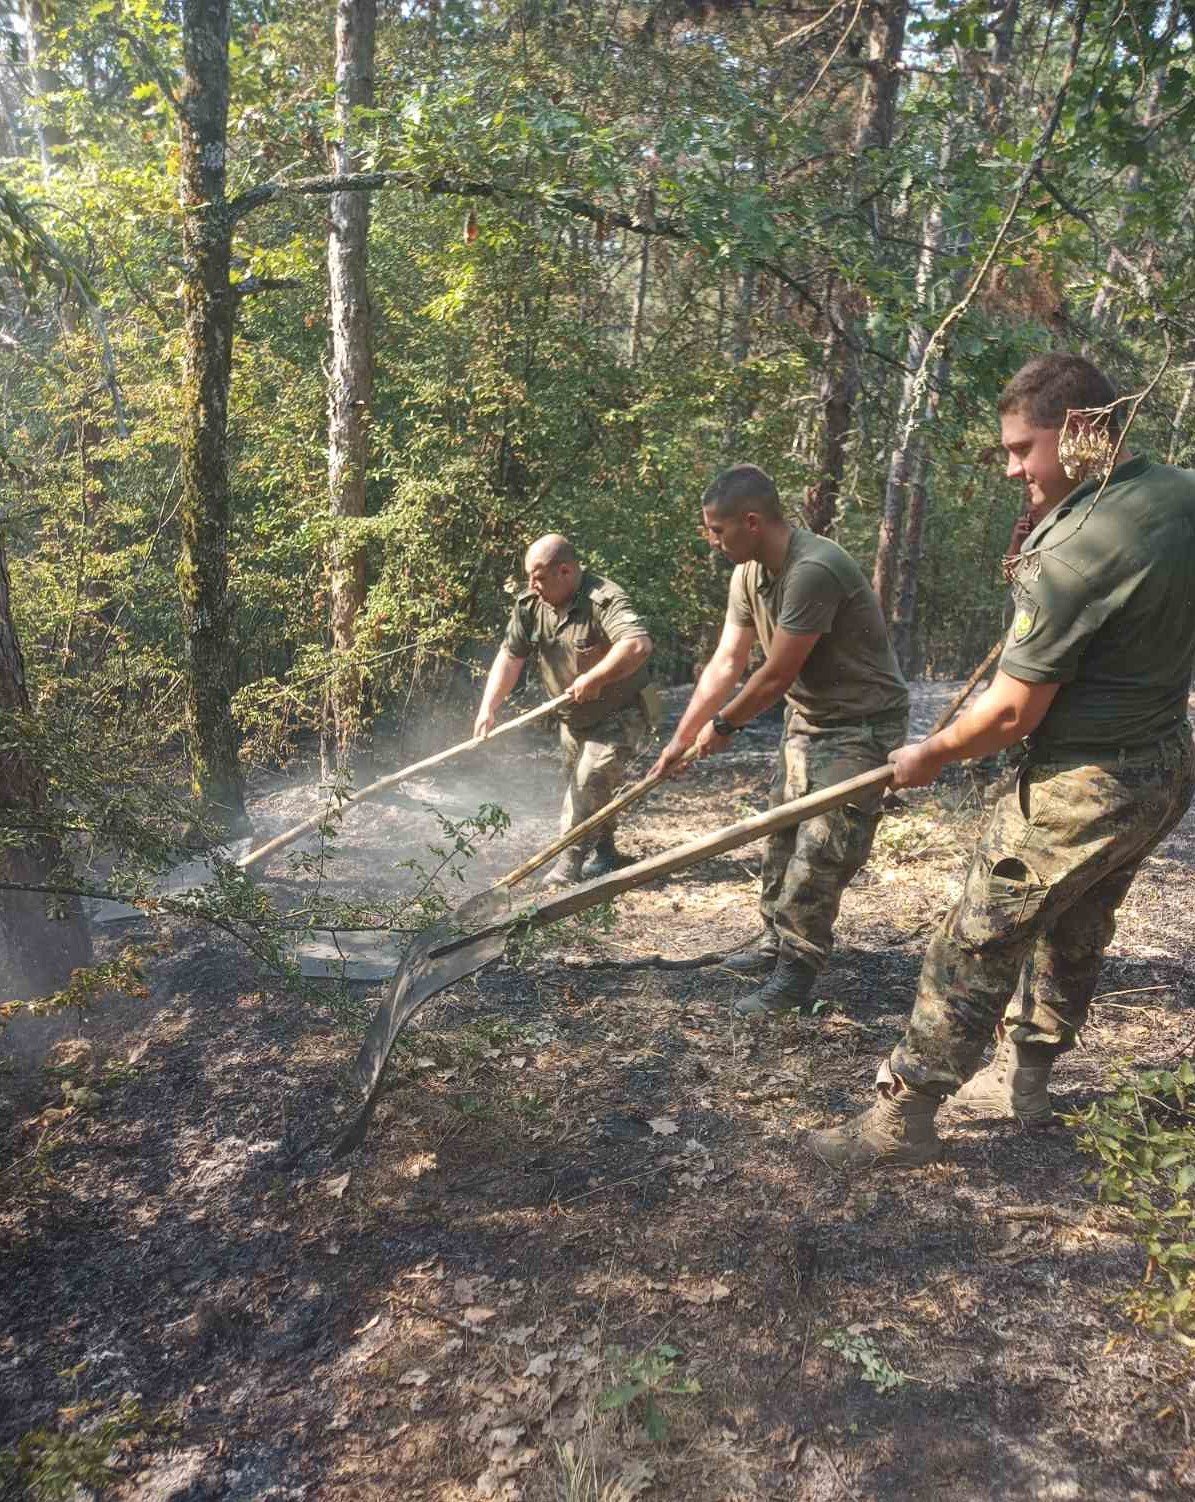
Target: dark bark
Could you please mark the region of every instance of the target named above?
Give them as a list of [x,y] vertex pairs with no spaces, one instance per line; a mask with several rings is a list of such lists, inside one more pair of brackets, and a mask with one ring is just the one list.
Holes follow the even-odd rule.
[[[90,957],[88,929],[78,900],[60,899],[51,904],[37,894],[0,890],[0,1002],[28,999],[61,989],[73,968],[87,963]],[[0,750],[0,824],[12,828],[36,826],[41,820],[45,802],[45,776],[25,750]],[[9,581],[3,548],[0,543],[0,720],[11,721],[30,715],[23,658],[11,615]],[[48,884],[59,865],[62,851],[56,841],[42,835],[16,848],[0,843],[0,881],[36,885]]]
[[[848,441],[853,424],[858,375],[852,348],[858,343],[843,290],[833,287],[827,297],[826,313],[830,329],[826,344],[820,395],[823,424],[815,480],[807,493],[807,515],[812,529],[825,533],[833,527],[845,469]],[[899,68],[909,0],[873,0],[867,7],[868,25],[865,64],[852,141],[856,162],[866,152],[882,151],[890,145],[900,76]],[[883,232],[884,201],[878,193],[868,203],[867,213],[875,234]]]
[[184,277],[183,296],[185,343],[181,422],[182,543],[178,574],[188,661],[187,706],[194,791],[231,833],[245,828],[243,792],[230,706],[232,689],[231,606],[228,587],[229,498],[227,428],[235,300],[229,278],[233,220],[225,195],[228,92],[229,0],[184,0],[182,11],[183,78],[179,98]]
[[[370,195],[346,191],[331,197],[327,256],[330,300],[331,352],[328,391],[329,498],[332,517],[338,522],[365,516],[369,423],[372,398],[371,318],[367,274]],[[361,153],[354,144],[361,131],[356,112],[372,107],[376,0],[339,0],[336,31],[336,116],[338,139],[332,145],[333,171],[339,176],[348,176],[362,167]],[[330,560],[330,632],[333,651],[338,657],[351,653],[355,641],[357,618],[366,598],[365,552],[340,536],[334,538]],[[333,675],[330,695],[331,725],[325,725],[323,753],[324,773],[346,773],[350,749],[360,728],[362,687],[359,671],[341,663]]]

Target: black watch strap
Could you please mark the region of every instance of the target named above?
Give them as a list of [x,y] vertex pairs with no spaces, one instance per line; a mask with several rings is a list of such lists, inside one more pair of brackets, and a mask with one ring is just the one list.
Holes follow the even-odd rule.
[[733,725],[720,714],[716,714],[712,720],[713,730],[721,736],[730,736],[738,733],[744,727]]

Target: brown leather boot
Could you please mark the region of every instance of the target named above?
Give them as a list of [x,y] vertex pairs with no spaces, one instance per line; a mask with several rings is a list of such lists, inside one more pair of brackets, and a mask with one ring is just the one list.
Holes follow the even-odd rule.
[[1031,1126],[1048,1124],[1053,1115],[1047,1084],[1053,1060],[1041,1046],[1019,1044],[1007,1037],[1002,1023],[997,1030],[997,1046],[991,1061],[961,1086],[950,1099],[951,1103],[969,1112],[999,1118],[1014,1119]]
[[898,1076],[894,1076],[886,1060],[878,1070],[876,1102],[870,1109],[840,1127],[808,1133],[809,1149],[830,1166],[850,1169],[874,1166],[915,1167],[936,1160],[942,1154],[942,1145],[934,1126],[934,1117],[941,1103],[938,1096],[910,1088]]

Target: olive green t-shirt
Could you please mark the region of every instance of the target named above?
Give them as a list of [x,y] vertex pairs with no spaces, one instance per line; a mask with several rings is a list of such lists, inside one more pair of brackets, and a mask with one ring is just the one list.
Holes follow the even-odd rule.
[[1195,473],[1152,463],[1138,455],[1117,466],[1101,496],[1098,479],[1080,484],[1026,539],[1013,585],[1015,610],[1001,661],[1002,670],[1020,681],[1062,685],[1030,743],[1035,751],[1091,753],[1143,748],[1186,721],[1195,645]]
[[753,627],[766,653],[778,626],[794,634],[818,633],[820,637],[785,697],[794,711],[789,724],[799,730],[815,731],[907,712],[908,694],[873,590],[850,555],[833,541],[801,528],[794,528],[783,567],[773,576],[757,561],[736,566],[731,581],[726,619],[736,625]]
[[[597,665],[616,642],[649,634],[624,591],[617,584],[585,570],[571,601],[559,611],[529,590],[519,596],[512,611],[502,646],[513,657],[526,658],[536,651],[541,679],[549,695],[555,697],[566,691],[579,675]],[[581,705],[565,706],[560,716],[572,730],[587,730],[635,702],[648,682],[649,668],[644,662],[634,673],[608,686],[596,699]]]

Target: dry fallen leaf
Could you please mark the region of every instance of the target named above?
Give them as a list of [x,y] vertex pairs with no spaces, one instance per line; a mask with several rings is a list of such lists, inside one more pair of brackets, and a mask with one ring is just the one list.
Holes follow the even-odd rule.
[[418,1368],[413,1368],[402,1375],[398,1380],[399,1385],[421,1388],[431,1380],[431,1373],[424,1369]]
[[546,1377],[550,1374],[558,1354],[555,1350],[535,1355],[528,1364],[524,1375],[531,1377]]
[[528,1325],[524,1325],[511,1328],[500,1337],[504,1343],[514,1345],[525,1345],[537,1327]]
[[329,1197],[339,1200],[343,1197],[351,1179],[351,1169],[341,1175],[328,1181],[323,1185],[324,1191]]
[[494,1309],[477,1306],[470,1306],[463,1311],[463,1319],[465,1323],[471,1326],[479,1327],[495,1317],[496,1313]]
[[365,1324],[352,1332],[354,1336],[359,1336],[364,1334],[376,1327],[380,1321],[382,1316],[380,1312]]
[[649,1126],[654,1134],[668,1136],[676,1134],[679,1128],[675,1120],[669,1117],[663,1116],[649,1120]]

